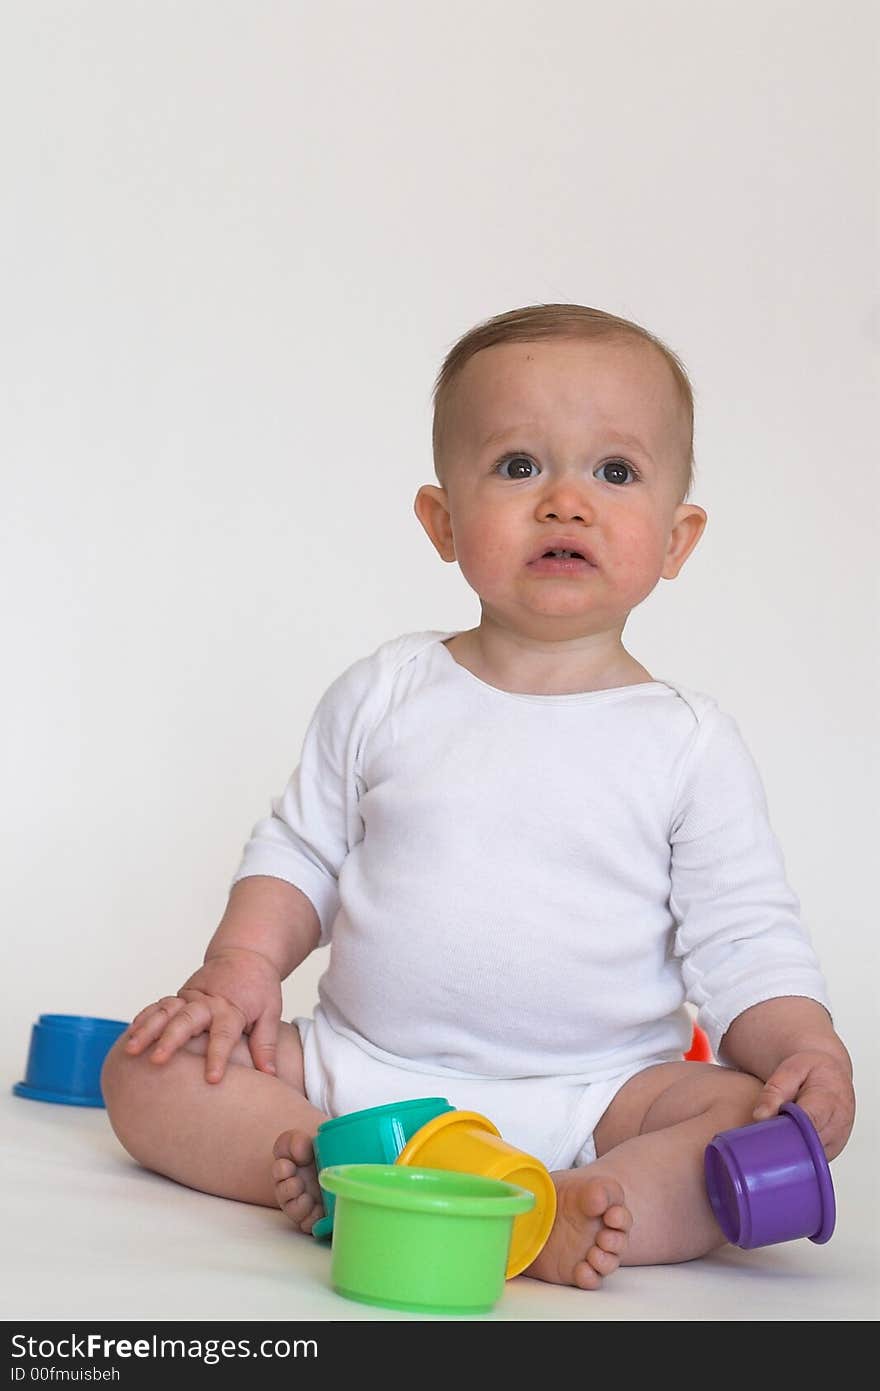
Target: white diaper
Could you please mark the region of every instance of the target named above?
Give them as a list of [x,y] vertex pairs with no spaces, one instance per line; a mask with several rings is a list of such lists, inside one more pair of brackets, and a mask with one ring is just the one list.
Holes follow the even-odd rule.
[[550,1171],[589,1165],[596,1157],[593,1132],[612,1099],[630,1077],[657,1063],[683,1060],[680,1053],[667,1053],[628,1064],[615,1076],[590,1083],[555,1077],[504,1079],[465,1078],[441,1069],[429,1072],[389,1064],[362,1049],[354,1041],[334,1031],[319,1010],[316,1019],[294,1018],[302,1040],[306,1097],[314,1105],[332,1117],[391,1102],[433,1096],[445,1097],[455,1109],[476,1111],[492,1121],[507,1141],[542,1161]]

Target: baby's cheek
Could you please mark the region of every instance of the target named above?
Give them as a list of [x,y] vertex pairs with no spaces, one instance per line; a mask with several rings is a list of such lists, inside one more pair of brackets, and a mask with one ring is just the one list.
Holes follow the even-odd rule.
[[456,548],[460,567],[465,575],[473,581],[490,587],[499,582],[510,572],[510,546],[486,533],[483,537],[469,537]]
[[633,527],[618,538],[619,544],[615,547],[614,572],[621,587],[637,602],[651,592],[658,581],[664,561],[665,549],[655,534]]

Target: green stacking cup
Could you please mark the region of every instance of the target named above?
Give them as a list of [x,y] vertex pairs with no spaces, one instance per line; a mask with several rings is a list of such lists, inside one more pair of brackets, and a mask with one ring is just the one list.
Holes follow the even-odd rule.
[[[319,1127],[314,1140],[315,1161],[319,1174],[325,1167],[352,1164],[393,1164],[411,1139],[425,1124],[439,1116],[454,1109],[446,1098],[426,1097],[395,1102],[348,1113],[325,1121]],[[333,1230],[335,1195],[327,1191],[324,1198],[326,1213],[313,1227],[313,1236],[320,1240],[330,1239]]]
[[320,1174],[321,1187],[337,1196],[330,1281],[338,1294],[364,1303],[423,1313],[474,1314],[490,1311],[503,1292],[514,1218],[534,1207],[535,1194],[513,1184],[469,1173],[391,1165],[332,1165]]

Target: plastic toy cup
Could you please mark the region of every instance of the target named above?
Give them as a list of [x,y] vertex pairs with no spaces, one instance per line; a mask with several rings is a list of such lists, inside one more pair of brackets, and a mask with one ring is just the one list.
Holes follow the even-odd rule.
[[516,1218],[514,1225],[506,1273],[511,1278],[526,1269],[541,1251],[552,1229],[556,1212],[556,1190],[549,1172],[540,1161],[504,1141],[495,1125],[481,1114],[465,1111],[455,1111],[429,1121],[415,1134],[397,1158],[397,1166],[420,1166],[432,1169],[456,1171],[484,1176],[522,1188],[534,1194],[535,1204]]
[[806,1236],[818,1245],[827,1242],[834,1231],[836,1212],[835,1199],[829,1166],[818,1134],[806,1113],[794,1103],[784,1103],[778,1116],[717,1134],[706,1148],[704,1162],[708,1195],[715,1216],[727,1240],[745,1249],[771,1245]]
[[[412,1136],[428,1121],[454,1109],[446,1098],[428,1097],[397,1102],[348,1113],[324,1122],[319,1127],[313,1143],[318,1172],[327,1167],[352,1164],[393,1164]],[[325,1215],[314,1225],[313,1234],[318,1240],[330,1238],[333,1230],[335,1195],[330,1191],[325,1196]]]
[[337,1293],[360,1302],[419,1312],[473,1315],[489,1311],[501,1296],[514,1218],[534,1206],[534,1195],[523,1188],[479,1175],[395,1165],[330,1166],[319,1175],[322,1186],[336,1195],[336,1216],[331,1265],[331,1282]]
[[693,1027],[691,1045],[684,1058],[686,1060],[710,1063],[714,1061],[708,1037],[704,1030],[695,1024]]
[[129,1026],[124,1022],[92,1017],[43,1014],[32,1029],[25,1079],[12,1087],[14,1094],[28,1099],[87,1107],[103,1107],[105,1103],[101,1092],[100,1075],[106,1055],[117,1039]]

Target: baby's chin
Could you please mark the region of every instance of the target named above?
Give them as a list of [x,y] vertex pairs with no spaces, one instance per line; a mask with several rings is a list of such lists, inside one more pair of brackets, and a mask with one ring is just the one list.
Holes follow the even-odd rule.
[[513,603],[500,607],[481,601],[482,615],[481,626],[502,630],[511,636],[541,642],[563,642],[604,635],[618,639],[626,620],[628,611],[619,614],[603,608],[599,611],[581,601],[548,597],[535,600],[530,596],[527,602]]

